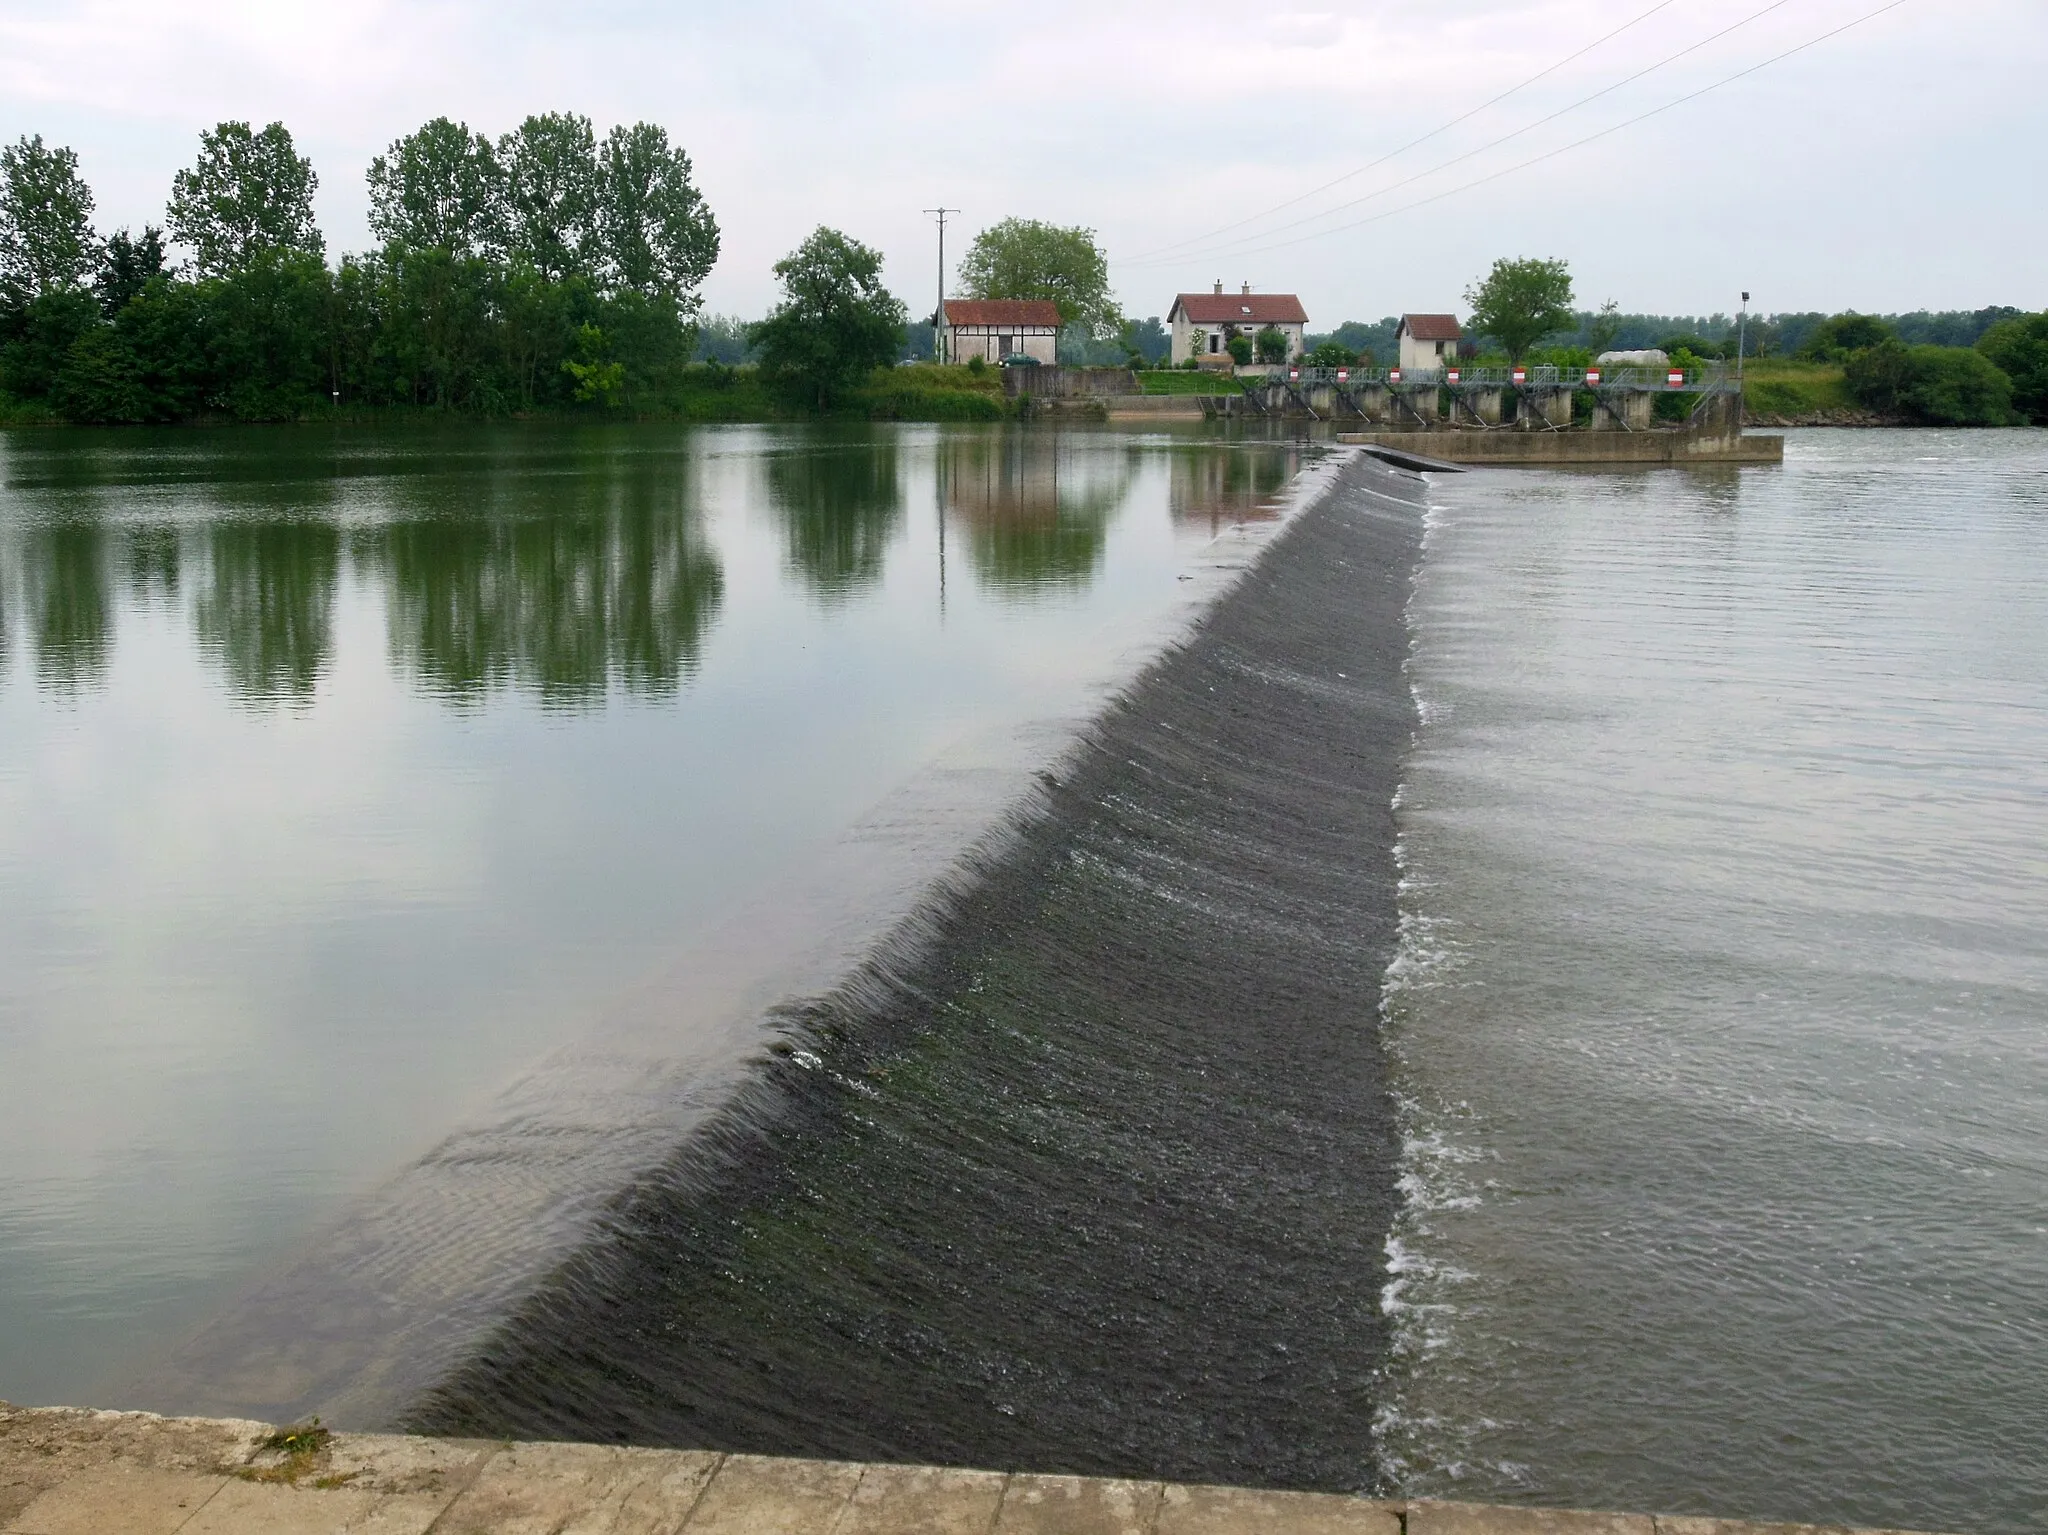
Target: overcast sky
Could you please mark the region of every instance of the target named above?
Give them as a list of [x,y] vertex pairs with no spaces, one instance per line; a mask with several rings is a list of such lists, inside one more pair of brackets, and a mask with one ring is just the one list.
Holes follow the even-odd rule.
[[[97,194],[100,228],[160,221],[172,171],[193,158],[198,130],[221,119],[283,120],[315,164],[330,254],[368,245],[362,169],[391,139],[442,113],[497,135],[534,110],[574,109],[598,123],[653,119],[689,150],[725,237],[708,307],[754,317],[774,300],[770,264],[821,222],[883,249],[892,285],[922,314],[936,291],[933,204],[960,207],[949,262],[976,229],[1010,214],[1093,227],[1111,254],[1117,294],[1131,314],[1163,314],[1175,292],[1224,282],[1301,293],[1315,328],[1407,310],[1461,309],[1460,292],[1499,255],[1562,256],[1572,264],[1581,302],[1672,314],[1731,309],[1745,286],[1763,310],[2048,307],[2048,0],[1915,0],[1648,120],[1528,166],[1524,163],[1700,89],[1874,11],[1884,0],[1674,0],[1607,42],[1407,151],[1373,163],[1650,11],[1655,0],[1327,0],[1317,9],[1169,0],[865,0],[865,4],[474,0],[300,4],[287,0],[0,0],[0,132],[73,145]],[[1278,212],[1266,211],[1354,171],[1343,183]]]

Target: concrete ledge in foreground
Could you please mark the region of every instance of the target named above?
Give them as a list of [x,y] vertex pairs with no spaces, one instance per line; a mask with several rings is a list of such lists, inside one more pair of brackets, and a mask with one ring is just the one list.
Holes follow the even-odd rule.
[[0,1403],[0,1531],[8,1535],[693,1535],[1347,1535],[1800,1535],[1802,1527],[1667,1516],[1623,1515],[1191,1486],[1134,1481],[567,1444],[512,1444],[364,1434],[318,1434],[282,1444],[271,1425],[232,1419],[185,1419],[73,1409],[15,1409]]

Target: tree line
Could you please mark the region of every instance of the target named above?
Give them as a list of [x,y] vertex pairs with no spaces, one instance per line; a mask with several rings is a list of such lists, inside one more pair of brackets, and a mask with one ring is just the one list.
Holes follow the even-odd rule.
[[[440,117],[395,142],[370,165],[371,226],[381,246],[329,265],[312,207],[318,177],[282,123],[225,122],[201,134],[196,161],[174,176],[163,223],[99,238],[90,222],[95,200],[73,151],[28,135],[0,151],[0,392],[77,421],[165,421],[212,415],[244,420],[291,419],[328,406],[423,406],[492,412],[645,399],[690,358],[700,286],[719,254],[719,227],[693,181],[691,158],[655,123],[620,125],[599,140],[588,119],[572,113],[536,114],[496,140]],[[189,254],[174,268],[171,245]]]

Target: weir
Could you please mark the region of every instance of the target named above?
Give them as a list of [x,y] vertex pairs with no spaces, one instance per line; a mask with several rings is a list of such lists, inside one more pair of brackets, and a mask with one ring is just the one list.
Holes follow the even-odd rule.
[[1396,938],[1393,795],[1415,720],[1401,669],[1421,510],[1416,477],[1360,457],[1294,522],[1183,646],[1144,674],[1042,783],[1009,839],[839,987],[785,1013],[787,1032],[767,1066],[716,1122],[617,1206],[604,1229],[404,1419],[415,1431],[501,1437],[581,1437],[764,1453],[967,1464],[1356,1491],[1378,1484],[1371,1429],[1387,1338],[1380,1302],[1397,1155],[1377,1022],[1381,977]]

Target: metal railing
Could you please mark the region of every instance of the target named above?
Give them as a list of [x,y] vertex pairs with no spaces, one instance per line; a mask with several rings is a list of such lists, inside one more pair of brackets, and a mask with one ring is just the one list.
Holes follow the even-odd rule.
[[1299,366],[1277,371],[1263,378],[1239,380],[1248,390],[1264,387],[1377,387],[1395,390],[1446,387],[1458,390],[1556,388],[1685,393],[1730,393],[1737,387],[1726,363],[1712,362],[1688,369],[1630,366],[1580,370],[1547,365],[1522,367],[1470,367],[1425,371],[1368,367],[1338,368]]

